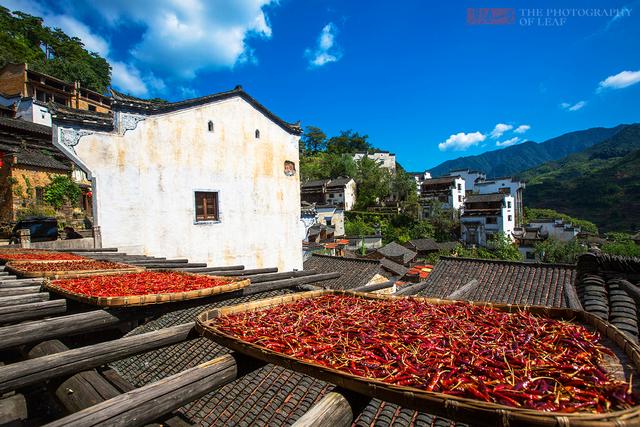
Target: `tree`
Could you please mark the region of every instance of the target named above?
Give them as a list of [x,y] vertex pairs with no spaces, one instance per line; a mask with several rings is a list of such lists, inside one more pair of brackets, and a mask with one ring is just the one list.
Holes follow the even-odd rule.
[[382,199],[388,196],[390,188],[389,184],[391,176],[390,172],[384,168],[380,168],[377,162],[365,156],[356,162],[356,167],[355,180],[357,184],[357,197],[356,208],[360,210],[364,210],[368,207],[375,205]]
[[330,138],[327,143],[327,152],[337,154],[353,154],[357,152],[367,152],[373,150],[373,147],[367,141],[369,135],[360,135],[359,133],[350,130],[346,131],[341,131],[339,135]]
[[582,245],[576,240],[574,239],[568,242],[563,242],[551,237],[550,237],[545,240],[536,244],[534,249],[537,257],[543,262],[548,263],[567,263],[571,264],[576,262],[579,256],[587,252],[586,247]]
[[325,133],[319,128],[314,126],[307,126],[305,131],[303,135],[300,140],[300,154],[303,155],[315,154],[325,150],[327,145],[327,137]]
[[60,209],[65,202],[68,202],[73,205],[77,204],[78,200],[81,195],[81,191],[78,185],[69,177],[65,175],[58,175],[51,178],[51,182],[46,186],[44,188],[44,201],[48,204],[56,209]]
[[609,254],[625,256],[640,257],[640,246],[633,241],[631,235],[626,233],[617,233],[611,232],[606,234],[608,242],[601,246],[602,251]]
[[20,12],[11,12],[7,9],[0,6],[0,67],[8,63],[27,63],[31,69],[47,74],[68,82],[79,81],[83,87],[104,93],[110,84],[110,78],[111,68],[107,61],[95,52],[88,52],[80,39],[75,37],[70,37],[58,28],[52,29],[43,25],[43,19]]
[[507,260],[518,261],[523,259],[522,255],[519,251],[517,247],[511,239],[504,233],[500,232],[493,236],[490,242],[490,247],[495,256],[499,259],[503,260]]

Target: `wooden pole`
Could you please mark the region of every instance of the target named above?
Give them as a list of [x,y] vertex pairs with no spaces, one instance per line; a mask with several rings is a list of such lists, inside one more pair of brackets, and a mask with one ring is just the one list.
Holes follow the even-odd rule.
[[39,357],[5,366],[0,367],[0,393],[38,383],[55,378],[98,367],[107,363],[134,355],[177,343],[197,337],[194,328],[195,323],[189,323],[142,334],[127,337],[70,350],[60,350],[54,353],[50,351],[41,353]]
[[348,427],[352,425],[354,415],[350,403],[342,394],[335,392],[331,392],[326,395],[299,419],[291,427]]
[[67,307],[65,299],[53,300],[12,306],[0,308],[0,324],[14,322],[29,320],[66,312]]
[[[22,295],[12,296],[0,297],[0,307],[6,307],[15,305],[26,304],[44,301],[50,299],[49,293],[36,293],[34,294]],[[1,333],[0,337],[2,337]]]
[[50,427],[86,427],[99,425],[120,426],[138,426],[147,424],[219,387],[236,379],[238,371],[236,361],[232,355],[225,355],[145,386],[123,394],[46,425]]
[[316,270],[301,270],[299,271],[295,271],[276,273],[271,273],[259,274],[250,276],[251,283],[261,283],[267,281],[277,280],[282,279],[300,277],[309,276],[318,274]]
[[[90,369],[75,374],[68,378],[58,385],[54,385],[55,393],[57,398],[67,411],[71,413],[76,412],[117,396],[121,393],[103,377],[94,370]],[[51,340],[40,343],[29,352],[30,361],[39,360],[45,357],[64,353],[69,350],[63,343],[58,340]]]
[[480,283],[477,279],[472,279],[471,281],[445,297],[445,299],[457,300],[462,299],[472,290]]
[[413,285],[408,286],[397,291],[394,295],[403,296],[414,295],[426,288],[427,284],[427,282],[420,282]]
[[39,293],[41,290],[41,286],[21,286],[17,287],[9,287],[5,288],[0,286],[0,297],[4,297],[22,295],[26,295]]
[[371,292],[391,287],[395,284],[396,280],[391,280],[382,283],[376,284],[366,285],[364,286],[351,289],[351,291],[360,292]]
[[259,274],[268,273],[274,273],[278,271],[278,267],[274,267],[270,268],[266,268],[243,270],[221,271],[208,272],[203,274],[209,275],[224,276],[243,276]]
[[180,271],[195,273],[200,273],[217,271],[244,270],[246,266],[242,265],[233,265],[231,266],[206,267],[202,268],[181,268]]

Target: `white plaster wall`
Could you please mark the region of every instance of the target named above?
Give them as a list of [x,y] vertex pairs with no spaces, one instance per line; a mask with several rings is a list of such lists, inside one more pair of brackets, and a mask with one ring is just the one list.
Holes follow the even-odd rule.
[[[451,204],[452,208],[456,210],[460,210],[464,206],[465,192],[465,180],[462,178],[458,178],[453,182],[455,183],[454,187],[451,191],[451,200],[452,198]],[[460,189],[457,187],[460,186]]]
[[[103,247],[140,247],[144,254],[171,257],[186,257],[195,262],[206,262],[213,266],[242,264],[249,268],[277,266],[280,270],[303,269],[300,236],[300,182],[298,172],[293,176],[284,175],[284,161],[293,161],[299,171],[298,136],[291,135],[239,97],[231,99],[147,118],[121,136],[114,133],[97,133],[82,137],[75,149],[78,157],[91,171],[95,181],[94,197],[96,213],[96,224],[101,226]],[[220,222],[195,224],[194,192],[196,191],[219,191]],[[208,120],[214,121],[215,132],[208,132]],[[260,129],[260,139],[255,138],[255,129]]]
[[344,201],[344,205],[345,203],[344,210],[347,211],[352,210],[355,205],[356,201],[356,184],[354,180],[352,180],[345,186]]
[[[502,216],[497,220],[501,225],[501,231],[504,233],[512,240],[514,239],[512,233],[515,227],[515,206],[514,204],[515,200],[513,196],[506,196],[504,200],[504,206],[502,209]],[[510,202],[511,204],[511,208],[508,208]],[[509,215],[512,218],[509,221]]]

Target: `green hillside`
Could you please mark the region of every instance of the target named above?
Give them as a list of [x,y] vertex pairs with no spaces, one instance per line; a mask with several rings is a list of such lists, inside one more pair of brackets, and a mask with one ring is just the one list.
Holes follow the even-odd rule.
[[572,216],[587,219],[597,224],[601,231],[636,231],[640,226],[640,125],[631,125],[626,127],[612,137],[581,152],[572,154],[560,160],[548,162],[520,174],[521,178],[527,181],[527,187],[524,193],[525,206],[554,209]]
[[31,69],[53,76],[68,82],[79,81],[83,87],[104,93],[110,82],[111,68],[107,61],[96,53],[87,51],[81,40],[74,37],[70,37],[58,28],[49,28],[43,24],[42,18],[36,17],[20,12],[11,12],[4,7],[0,6],[0,68],[7,63],[27,63]]

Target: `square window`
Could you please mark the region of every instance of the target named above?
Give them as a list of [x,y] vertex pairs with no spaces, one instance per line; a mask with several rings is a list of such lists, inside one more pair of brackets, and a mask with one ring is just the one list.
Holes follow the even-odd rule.
[[219,221],[218,192],[210,192],[196,191],[195,195],[196,221]]
[[508,221],[512,221],[512,217],[513,219],[512,215],[508,215]]

